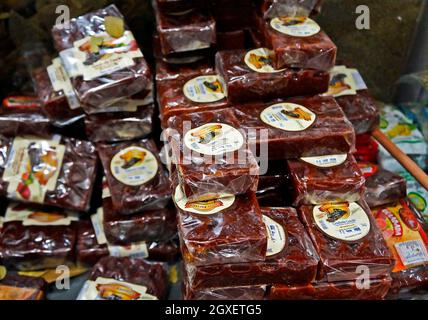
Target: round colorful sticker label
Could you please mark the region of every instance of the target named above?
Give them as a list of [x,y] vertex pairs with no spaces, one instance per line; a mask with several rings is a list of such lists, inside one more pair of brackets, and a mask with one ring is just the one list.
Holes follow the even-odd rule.
[[244,143],[244,137],[238,130],[229,125],[221,123],[208,123],[197,128],[190,130],[185,134],[184,141],[187,148],[202,154],[214,156],[223,154],[229,152],[233,152],[241,148]]
[[303,17],[277,17],[272,19],[270,23],[271,27],[275,30],[284,34],[295,37],[308,37],[317,34],[321,29],[319,25],[313,20],[309,18]]
[[276,222],[272,219],[264,215],[263,216],[263,221],[266,227],[268,236],[267,251],[266,256],[272,256],[281,252],[285,247],[287,240],[287,236],[282,226]]
[[347,241],[356,241],[365,237],[370,232],[370,221],[366,212],[355,202],[351,203],[328,203],[321,205],[315,206],[313,210],[313,217],[315,222],[319,229],[329,236],[335,239]]
[[113,176],[119,181],[130,186],[136,186],[141,185],[151,180],[156,176],[158,169],[158,161],[152,152],[144,148],[132,146],[117,153],[111,161],[110,168]]
[[194,102],[203,103],[209,103],[218,101],[224,99],[225,95],[222,84],[218,76],[214,75],[210,75],[206,76],[201,76],[194,78],[186,83],[183,88],[184,95],[189,99]]
[[184,194],[181,187],[177,185],[174,196],[174,201],[181,210],[193,213],[204,215],[209,215],[217,213],[223,210],[229,208],[233,204],[235,200],[235,196],[226,194],[221,195],[217,198],[204,201],[188,201],[187,197]]
[[273,127],[286,131],[302,131],[307,129],[315,122],[316,116],[314,113],[305,107],[297,104],[289,103],[278,103],[267,108],[263,110],[260,116],[261,120],[267,124]]
[[338,166],[342,164],[346,161],[347,157],[347,154],[338,154],[336,155],[319,156],[313,157],[302,157],[301,160],[305,162],[321,168],[326,168]]
[[283,71],[284,69],[277,70],[272,66],[273,61],[274,53],[273,51],[266,48],[257,48],[259,49],[254,49],[250,51],[245,55],[244,60],[247,66],[254,71],[262,73],[274,73]]

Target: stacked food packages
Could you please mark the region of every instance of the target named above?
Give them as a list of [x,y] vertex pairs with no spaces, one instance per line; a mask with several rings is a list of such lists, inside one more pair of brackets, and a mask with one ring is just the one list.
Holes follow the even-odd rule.
[[[0,111],[0,193],[5,213],[0,219],[0,299],[45,299],[49,270],[62,266],[75,271],[91,269],[77,300],[140,300],[167,299],[177,260],[183,299],[273,299],[392,299],[428,283],[428,228],[417,205],[419,199],[408,190],[411,177],[385,170],[381,151],[370,134],[380,126],[395,137],[403,133],[401,120],[390,129],[357,69],[349,61],[336,61],[337,47],[315,20],[322,7],[320,0],[152,0],[157,29],[153,35],[154,68],[150,67],[123,16],[114,5],[78,17],[51,30],[56,57],[34,59],[29,67],[37,96],[9,96]],[[158,113],[162,130],[161,142],[155,136]]]

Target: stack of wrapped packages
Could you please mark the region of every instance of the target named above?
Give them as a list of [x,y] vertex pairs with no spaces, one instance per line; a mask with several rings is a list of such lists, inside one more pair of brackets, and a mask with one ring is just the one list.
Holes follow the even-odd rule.
[[[57,58],[31,56],[31,74],[37,96],[9,96],[0,110],[0,206],[4,213],[0,220],[0,299],[44,299],[48,282],[56,282],[51,270],[63,265],[69,267],[72,275],[91,269],[77,299],[147,300],[167,298],[169,289],[168,268],[181,255],[182,292],[184,299],[376,299],[396,297],[428,283],[427,226],[407,197],[405,179],[377,165],[378,148],[370,133],[379,126],[379,111],[360,74],[349,61],[336,62],[337,47],[315,20],[322,1],[312,0],[153,0],[156,29],[153,40],[156,73],[154,86],[151,69],[119,10],[113,5],[73,19],[67,24],[53,26],[52,32]],[[153,115],[159,111],[162,141],[156,140]]]

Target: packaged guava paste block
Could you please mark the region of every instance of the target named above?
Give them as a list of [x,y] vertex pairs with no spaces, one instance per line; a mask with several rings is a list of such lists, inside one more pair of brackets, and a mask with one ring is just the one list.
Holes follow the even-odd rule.
[[150,69],[144,58],[132,33],[124,22],[124,18],[115,5],[111,5],[105,8],[72,19],[66,24],[54,26],[52,30],[54,45],[58,52],[62,63],[71,81],[74,90],[83,108],[88,110],[105,108],[113,103],[152,87],[152,78]]

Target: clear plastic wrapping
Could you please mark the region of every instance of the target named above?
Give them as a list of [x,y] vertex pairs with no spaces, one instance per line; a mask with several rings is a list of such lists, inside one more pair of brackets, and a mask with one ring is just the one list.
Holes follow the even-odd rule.
[[[166,298],[168,287],[168,276],[163,264],[159,263],[149,262],[143,259],[123,257],[122,258],[112,257],[103,257],[93,268],[89,280],[84,286],[79,295],[78,300],[94,300],[98,299],[107,300],[124,300],[161,299]],[[91,292],[93,282],[95,282],[95,292]],[[100,279],[107,281],[100,281]]]
[[205,73],[206,69],[202,67],[200,75],[181,76],[177,79],[166,80],[157,82],[157,91],[162,127],[166,128],[170,117],[185,114],[210,110],[215,110],[228,107],[229,104],[224,94],[223,87],[218,77],[214,72],[210,73]]
[[262,285],[256,286],[226,287],[204,288],[200,289],[196,289],[190,288],[187,284],[183,283],[183,296],[184,300],[239,300],[263,300],[265,296],[266,290],[266,286]]
[[314,281],[317,273],[318,263],[319,259],[310,239],[298,218],[296,210],[292,208],[261,208],[264,223],[268,232],[267,257],[265,261],[229,264],[219,264],[208,266],[204,265],[196,266],[190,263],[185,264],[186,272],[186,281],[192,289],[233,286],[244,286],[264,284],[282,283],[289,284],[305,284]]
[[322,0],[263,0],[262,11],[265,18],[270,18],[286,16],[291,17],[295,17],[300,16],[307,17],[311,15],[315,15],[319,13],[321,9],[322,4]]
[[257,48],[259,49],[228,51],[218,52],[216,56],[216,71],[223,78],[227,94],[228,100],[233,103],[251,102],[261,100],[269,100],[273,99],[304,95],[312,95],[322,93],[328,90],[329,76],[328,72],[313,70],[283,69],[279,70],[273,68],[273,52],[265,48]]
[[199,8],[203,5],[203,0],[155,0],[156,6],[162,13],[167,14],[174,15],[183,14],[194,9]]
[[301,16],[294,17],[284,16],[278,16],[266,22],[260,22],[264,31],[264,35],[267,47],[274,51],[274,55],[273,64],[276,69],[289,68],[315,69],[316,70],[327,71],[334,67],[336,61],[337,47],[329,37],[314,20]]
[[70,77],[74,90],[84,109],[103,108],[113,103],[152,87],[152,78],[150,70],[131,32],[124,22],[123,17],[115,5],[111,5],[105,8],[70,20],[68,25],[55,25],[52,30],[54,45],[59,53],[64,67]]
[[171,188],[166,172],[159,158],[158,150],[155,144],[152,140],[144,139],[140,140],[113,144],[97,144],[98,153],[102,163],[110,192],[113,206],[118,213],[123,214],[130,214],[140,212],[144,210],[164,208],[170,200],[171,192]]
[[155,11],[157,32],[159,36],[161,51],[164,56],[172,53],[176,53],[200,50],[209,48],[215,45],[216,41],[216,23],[212,16],[202,10],[194,10],[182,15],[167,15],[162,13],[155,7]]
[[172,155],[172,162],[177,166],[178,179],[186,197],[192,200],[206,199],[207,195],[213,195],[217,197],[224,194],[233,195],[242,194],[248,191],[257,192],[259,167],[253,154],[246,144],[245,132],[239,130],[240,125],[235,116],[233,110],[229,108],[214,111],[196,112],[184,115],[171,117],[168,122],[168,133]]
[[191,79],[199,76],[213,74],[214,70],[212,63],[207,57],[202,59],[191,63],[181,64],[175,64],[167,63],[160,59],[156,61],[156,75],[155,77],[157,85],[161,81],[168,80],[172,80]]
[[360,200],[364,194],[365,179],[357,163],[351,154],[343,154],[339,155],[331,155],[327,156],[292,159],[287,161],[290,172],[291,180],[294,187],[294,206],[316,204],[321,204],[327,202],[354,202]]
[[379,126],[380,118],[380,114],[375,101],[369,93],[363,79],[357,69],[349,68],[343,65],[338,65],[331,70],[331,77],[329,91],[326,93],[334,96],[336,100],[345,113],[347,117],[353,125],[357,134],[362,134],[373,131],[375,129]]
[[71,138],[61,137],[56,136],[51,139],[42,140],[35,138],[7,138],[0,135],[0,195],[15,200],[49,205],[77,211],[88,211],[96,174],[97,158],[95,147],[92,143]]
[[196,202],[188,202],[185,198],[175,202],[179,212],[179,221],[178,226],[180,239],[182,243],[181,248],[185,263],[191,263],[197,266],[230,263],[240,263],[262,261],[266,258],[267,242],[267,232],[263,220],[254,192],[247,195]]
[[21,270],[37,270],[55,268],[59,265],[68,265],[74,262],[74,248],[76,240],[77,217],[60,211],[49,211],[38,208],[32,208],[18,204],[14,204],[8,208],[0,237],[0,258],[2,262],[7,268]]
[[255,147],[258,154],[264,155],[263,151],[267,153],[269,160],[285,159],[347,153],[355,149],[355,133],[352,125],[346,118],[343,112],[336,102],[332,97],[312,96],[314,97],[298,97],[270,103],[258,103],[236,106],[235,113],[241,128],[249,132],[249,145]]
[[43,278],[35,277],[22,276],[14,274],[7,274],[4,278],[0,280],[0,300],[43,300],[46,294],[47,284]]
[[19,135],[31,135],[44,137],[48,137],[51,132],[51,125],[49,120],[42,111],[42,107],[40,101],[33,97],[29,96],[9,96],[4,99],[0,108],[0,134],[12,137]]
[[299,208],[299,215],[307,230],[320,257],[320,265],[317,280],[340,281],[356,280],[363,272],[372,279],[388,276],[394,264],[394,259],[367,205],[364,201],[350,203],[326,204],[315,206],[303,206]]
[[85,125],[86,133],[89,139],[94,142],[114,142],[144,138],[152,132],[154,109],[153,103],[148,105],[137,106],[133,109],[128,111],[108,112],[98,113],[85,116]]
[[422,216],[409,203],[405,198],[399,200],[390,204],[374,208],[372,212],[395,259],[395,265],[391,275],[393,280],[390,295],[395,295],[401,293],[399,291],[413,289],[428,284],[428,238],[427,234],[428,228]]
[[407,183],[405,179],[399,175],[389,171],[379,168],[377,165],[360,163],[359,165],[366,178],[365,187],[366,185],[365,200],[370,208],[383,205],[397,201],[398,199],[405,198],[407,194]]
[[358,281],[324,282],[319,282],[302,286],[284,285],[273,285],[270,289],[268,296],[268,300],[383,300],[389,291],[391,284],[391,278],[388,276],[383,278],[370,280],[370,286],[367,288],[361,288]]
[[[76,258],[78,263],[84,266],[92,266],[98,262],[102,257],[109,256],[110,252],[107,243],[101,244],[98,243],[96,234],[92,224],[90,221],[81,221],[78,228],[76,250]],[[174,237],[167,241],[155,241],[146,243],[148,252],[148,256],[147,259],[153,261],[159,261],[170,262],[175,261],[180,254],[179,242],[177,238]]]

